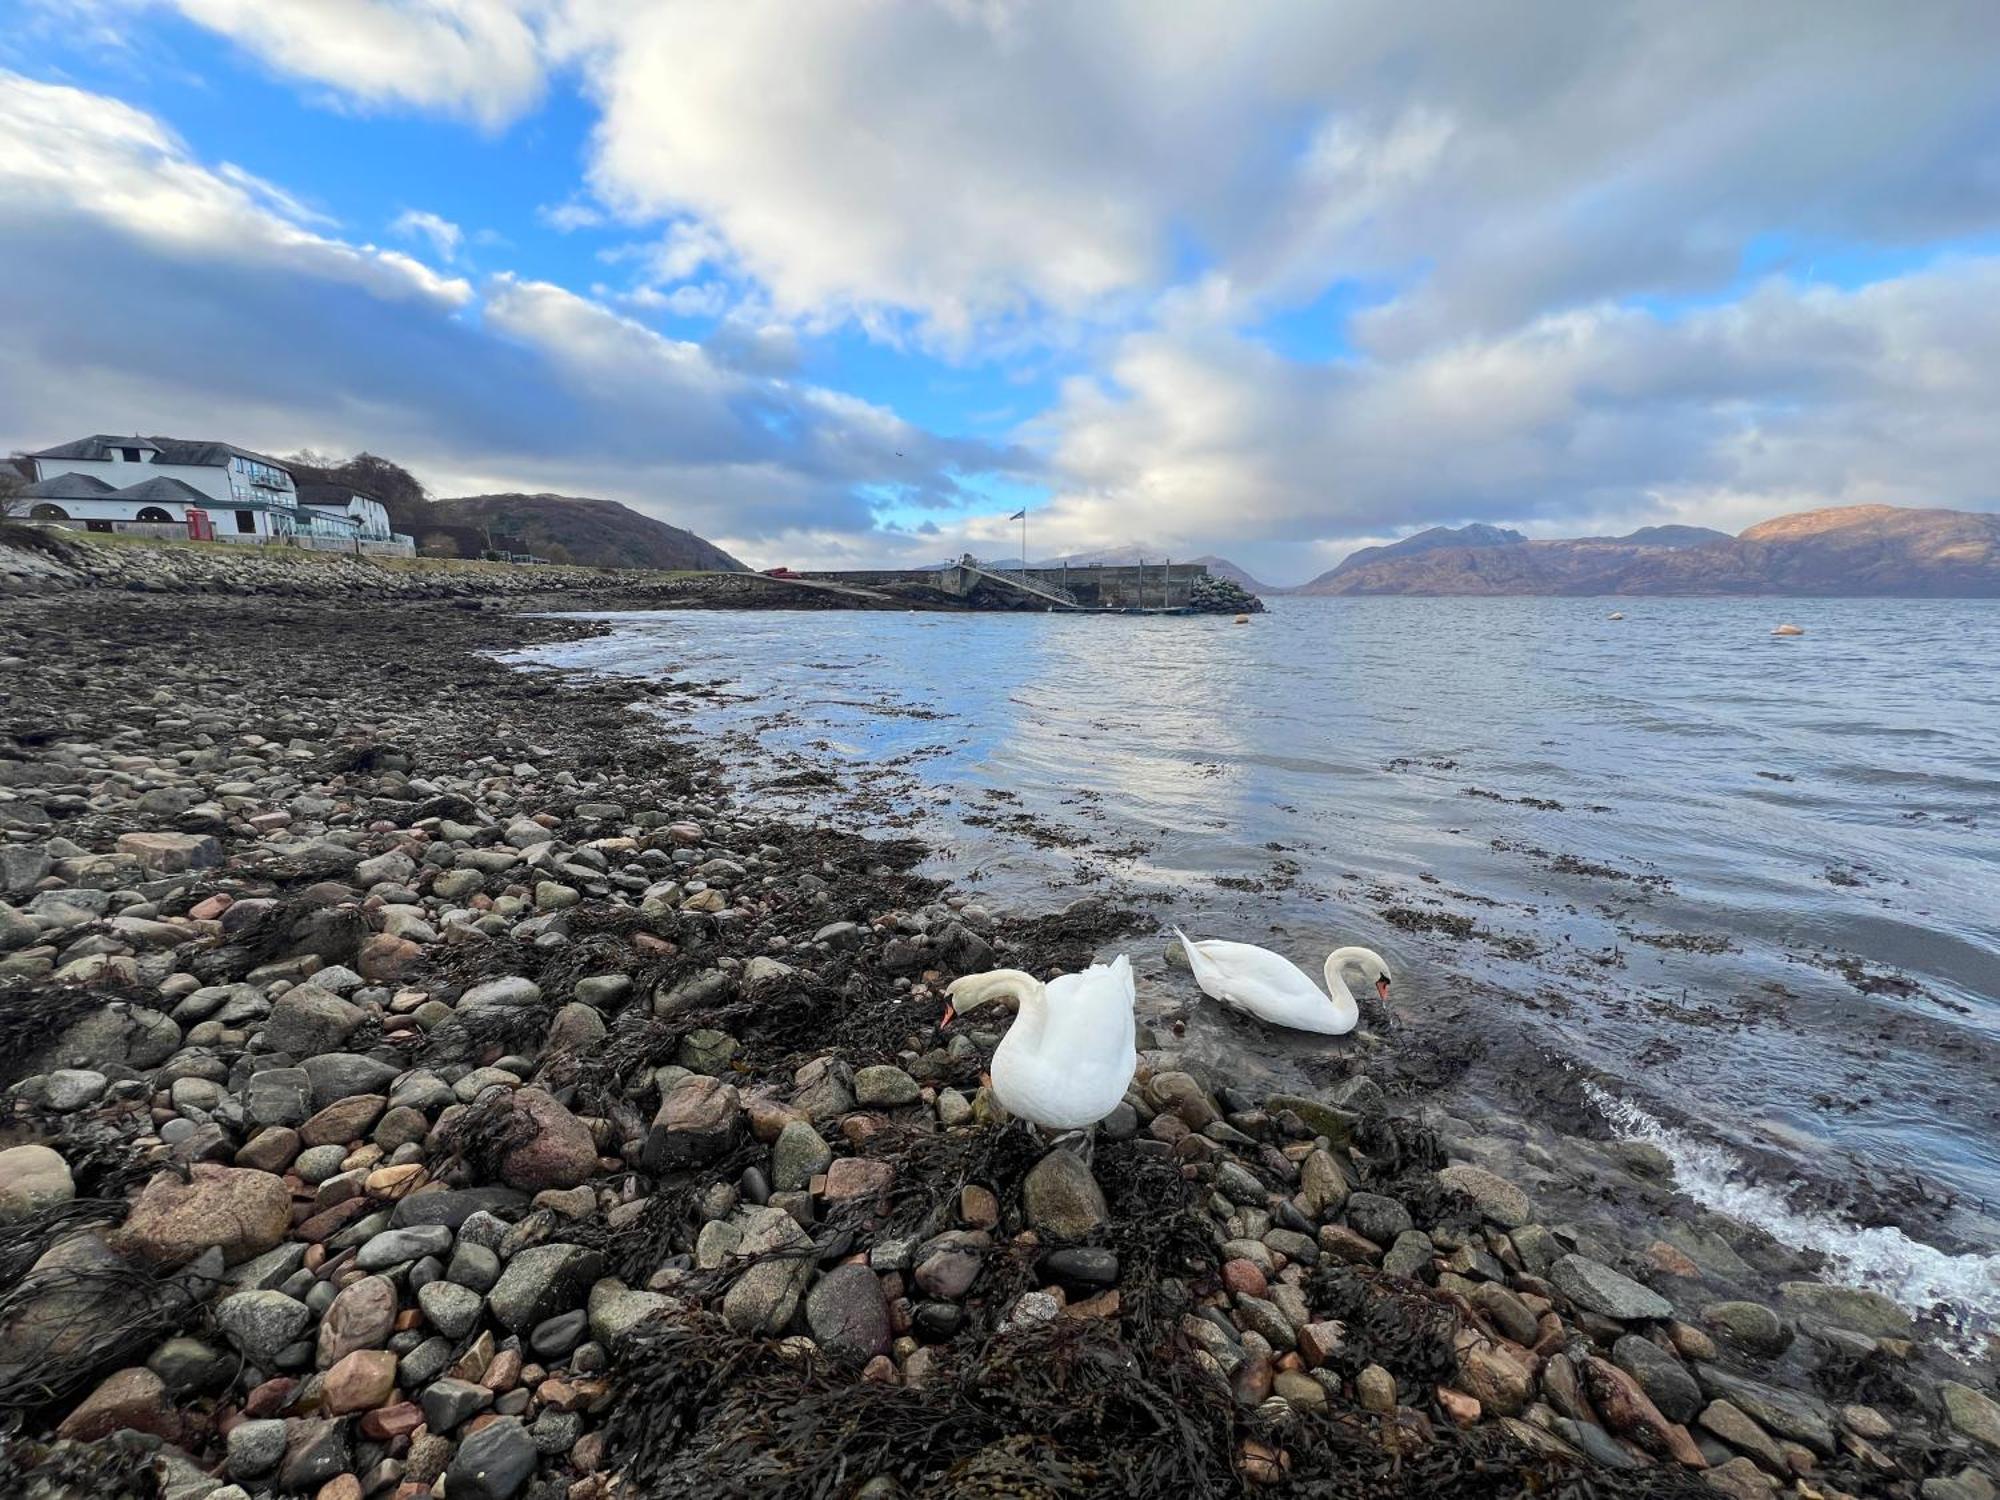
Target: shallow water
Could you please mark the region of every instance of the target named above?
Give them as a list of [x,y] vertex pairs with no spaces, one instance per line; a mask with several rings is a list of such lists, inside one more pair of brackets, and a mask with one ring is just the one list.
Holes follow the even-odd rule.
[[[526,652],[524,662],[710,685],[677,704],[691,728],[731,738],[753,798],[938,840],[938,870],[991,904],[1039,906],[1093,891],[1156,901],[1161,920],[1276,946],[1314,972],[1328,947],[1361,941],[1389,958],[1401,1022],[1500,1014],[1702,1136],[1838,1170],[1922,1174],[1962,1195],[1955,1229],[1989,1244],[2000,1187],[2000,664],[2000,604],[1958,601],[1632,600],[1543,599],[1281,599],[1260,619],[758,612],[621,614],[610,636]],[[1282,1078],[1313,1044],[1285,1045],[1206,1019],[1189,1044]],[[782,785],[785,774],[825,764],[859,770],[838,793]],[[1154,990],[1188,981],[1154,961],[1145,979]],[[1807,626],[1804,638],[1770,637],[1781,618]]]

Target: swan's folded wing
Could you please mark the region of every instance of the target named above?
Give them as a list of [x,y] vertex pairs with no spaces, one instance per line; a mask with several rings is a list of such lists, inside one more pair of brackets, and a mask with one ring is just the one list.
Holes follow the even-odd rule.
[[1308,975],[1282,955],[1255,945],[1211,939],[1198,945],[1203,957],[1208,961],[1229,1001],[1261,1015],[1274,1008],[1324,1002],[1325,997]]
[[1079,1064],[1125,1058],[1136,1049],[1135,990],[1128,958],[1122,955],[1110,965],[1095,965],[1080,974],[1063,975],[1047,984],[1049,1020],[1043,1049],[1050,1058],[1072,1058]]

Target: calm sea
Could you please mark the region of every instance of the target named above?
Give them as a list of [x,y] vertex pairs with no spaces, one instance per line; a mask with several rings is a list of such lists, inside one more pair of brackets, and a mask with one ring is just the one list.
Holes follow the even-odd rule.
[[[1139,901],[1198,935],[1241,937],[1283,950],[1313,973],[1330,947],[1360,941],[1391,960],[1398,1024],[1523,1030],[1603,1078],[1614,1125],[1667,1146],[1696,1195],[1770,1223],[1791,1212],[1767,1165],[1774,1153],[1825,1174],[1920,1175],[1959,1193],[1958,1232],[1991,1246],[2000,1209],[2000,611],[1994,602],[1815,600],[1279,599],[1258,619],[760,612],[619,614],[608,637],[523,654],[525,663],[672,680],[701,690],[666,702],[668,718],[722,742],[753,802],[931,838],[938,871],[992,906],[1035,911],[1094,892]],[[1860,1235],[1844,1250],[1868,1278],[1904,1291],[2000,1305],[2000,1258],[1934,1252],[1890,1228],[1819,1222],[1777,1225],[1792,1236]],[[1282,1081],[1306,1064],[1306,1043],[1253,1043],[1238,1026],[1196,1036],[1233,1066]],[[1143,1003],[1182,1002],[1189,984],[1147,938]],[[1772,638],[1782,619],[1807,627],[1801,638]],[[798,772],[840,771],[832,792]]]

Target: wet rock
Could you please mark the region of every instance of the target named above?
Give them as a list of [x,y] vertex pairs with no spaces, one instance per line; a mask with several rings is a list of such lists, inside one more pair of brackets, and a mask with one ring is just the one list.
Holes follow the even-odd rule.
[[1421,1231],[1406,1230],[1395,1236],[1394,1242],[1382,1258],[1382,1268],[1386,1273],[1419,1280],[1429,1268],[1436,1249],[1429,1236]]
[[315,1109],[322,1109],[336,1101],[357,1095],[385,1093],[400,1071],[397,1066],[360,1054],[332,1052],[305,1058],[301,1065],[312,1085],[312,1101]]
[[44,1145],[28,1144],[0,1150],[0,1224],[11,1223],[72,1201],[75,1196],[75,1185],[69,1168],[60,1153]]
[[387,1277],[372,1274],[352,1283],[337,1294],[322,1316],[317,1339],[317,1368],[325,1371],[354,1350],[378,1348],[386,1343],[394,1327],[398,1304],[395,1286]]
[[327,991],[307,983],[287,992],[275,1002],[262,1030],[262,1045],[268,1050],[302,1058],[340,1050],[343,1043],[359,1027],[366,1015],[361,1008]]
[[170,1396],[183,1397],[212,1390],[226,1383],[236,1372],[238,1362],[235,1355],[194,1338],[182,1336],[168,1339],[148,1356],[147,1367],[160,1376]]
[[247,1480],[259,1479],[275,1470],[284,1457],[287,1447],[287,1423],[277,1419],[253,1419],[239,1423],[228,1432],[226,1440],[226,1470],[232,1478]]
[[159,874],[174,874],[196,869],[212,868],[222,863],[223,854],[220,842],[211,835],[170,832],[135,832],[119,835],[115,845],[119,852],[130,856],[144,868]]
[[877,1065],[858,1069],[853,1080],[856,1101],[863,1107],[901,1107],[919,1102],[920,1091],[916,1081],[900,1068],[887,1065]]
[[2000,1453],[2000,1404],[1975,1389],[1955,1381],[1940,1381],[1939,1392],[1945,1415],[1955,1430],[1994,1451]]
[[1673,1311],[1671,1304],[1657,1293],[1607,1266],[1579,1254],[1572,1253],[1557,1261],[1550,1271],[1549,1280],[1580,1309],[1624,1321],[1670,1317]]
[[1399,1200],[1370,1192],[1353,1192],[1346,1202],[1346,1214],[1350,1227],[1377,1245],[1387,1246],[1394,1242],[1398,1236],[1412,1229],[1414,1225],[1408,1210]]
[[220,1247],[227,1262],[234,1263],[271,1249],[283,1239],[291,1223],[291,1198],[282,1179],[267,1172],[199,1163],[190,1168],[185,1181],[177,1172],[161,1172],[148,1182],[120,1232],[120,1241],[135,1254],[156,1264],[177,1265],[193,1258],[209,1246]]
[[806,1302],[806,1319],[816,1341],[835,1359],[858,1365],[888,1350],[891,1338],[889,1317],[877,1275],[862,1265],[843,1265],[828,1272],[812,1288]]
[[1531,1222],[1533,1215],[1530,1200],[1520,1188],[1491,1172],[1476,1166],[1462,1163],[1448,1166],[1435,1174],[1441,1183],[1471,1199],[1486,1219],[1507,1229],[1519,1228]]
[[1739,1500],[1764,1500],[1772,1494],[1773,1482],[1761,1474],[1750,1460],[1739,1457],[1704,1473],[1701,1479],[1717,1493]]
[[663,1100],[644,1147],[644,1166],[655,1173],[717,1159],[733,1145],[743,1121],[738,1092],[733,1086],[706,1075],[690,1075],[674,1085]]
[[1790,1343],[1791,1335],[1777,1313],[1761,1304],[1747,1301],[1725,1301],[1710,1304],[1702,1310],[1701,1319],[1717,1332],[1724,1341],[1743,1351],[1767,1358],[1781,1354]]
[[181,1421],[169,1401],[163,1380],[150,1369],[135,1367],[117,1371],[98,1385],[57,1427],[57,1437],[83,1442],[94,1442],[122,1430],[146,1432],[171,1442],[179,1441]]
[[1796,1440],[1824,1457],[1835,1451],[1831,1412],[1824,1402],[1806,1393],[1775,1388],[1709,1365],[1700,1367],[1696,1376],[1709,1398],[1726,1400],[1771,1431]]
[[1316,1219],[1338,1211],[1346,1203],[1350,1190],[1344,1173],[1336,1160],[1329,1152],[1315,1148],[1303,1161],[1300,1168],[1300,1202],[1305,1213]]
[[545,1244],[521,1250],[509,1260],[487,1299],[493,1316],[509,1331],[522,1334],[549,1317],[582,1305],[590,1287],[602,1274],[603,1257],[597,1250],[570,1244]]
[[296,1491],[313,1491],[352,1468],[352,1461],[345,1420],[304,1420],[287,1423],[287,1449],[279,1471],[280,1488]]
[[429,1256],[442,1256],[451,1252],[454,1240],[451,1231],[441,1226],[428,1225],[386,1230],[371,1237],[360,1247],[355,1264],[364,1271],[384,1270]]
[[591,1338],[609,1346],[634,1326],[657,1315],[671,1311],[679,1305],[673,1297],[664,1294],[633,1289],[612,1277],[597,1282],[590,1290],[587,1307]]
[[597,1168],[597,1153],[589,1128],[573,1113],[544,1090],[530,1087],[518,1090],[510,1101],[517,1116],[525,1116],[534,1134],[505,1154],[500,1164],[501,1179],[509,1185],[528,1192],[575,1187],[590,1180]]
[[1397,1388],[1394,1376],[1383,1366],[1371,1363],[1362,1369],[1355,1379],[1356,1397],[1363,1409],[1373,1412],[1386,1413],[1394,1411],[1397,1404]]
[[1527,1370],[1506,1354],[1487,1346],[1473,1345],[1460,1352],[1458,1359],[1458,1381],[1460,1389],[1476,1398],[1483,1410],[1499,1416],[1515,1416],[1524,1410],[1533,1394],[1533,1385]]
[[1915,1336],[1915,1325],[1909,1314],[1886,1296],[1869,1290],[1794,1280],[1779,1285],[1780,1301],[1796,1316],[1813,1319],[1836,1328],[1862,1333],[1872,1338],[1909,1339]]
[[1115,1251],[1085,1246],[1071,1246],[1053,1250],[1042,1259],[1043,1273],[1054,1279],[1073,1286],[1110,1286],[1118,1283],[1119,1261]]
[[811,1239],[790,1215],[774,1207],[755,1210],[748,1220],[740,1251],[746,1257],[764,1256],[740,1275],[723,1298],[722,1314],[730,1326],[745,1334],[779,1334],[791,1319],[814,1269]]
[[426,1319],[446,1338],[456,1340],[468,1335],[477,1324],[485,1302],[478,1292],[449,1280],[440,1280],[423,1285],[417,1292],[418,1304]]
[[1612,1362],[1636,1380],[1661,1413],[1671,1422],[1684,1424],[1694,1419],[1702,1404],[1700,1388],[1693,1375],[1680,1361],[1649,1340],[1637,1334],[1626,1334],[1615,1342]]
[[805,1188],[814,1176],[826,1170],[833,1160],[833,1151],[812,1125],[802,1120],[792,1120],[785,1125],[772,1149],[772,1186],[779,1191],[797,1191]]
[[1789,1472],[1783,1452],[1767,1432],[1741,1410],[1725,1399],[1710,1403],[1700,1411],[1696,1420],[1702,1429],[1718,1437],[1735,1449],[1750,1455],[1772,1472],[1781,1475]]
[[322,1389],[323,1409],[331,1415],[343,1415],[371,1409],[386,1402],[394,1392],[397,1369],[397,1356],[385,1350],[357,1350],[345,1356],[325,1373]]
[[1045,1235],[1064,1240],[1081,1239],[1109,1219],[1108,1205],[1089,1168],[1073,1153],[1060,1149],[1047,1152],[1023,1180],[1023,1211],[1030,1225]]
[[948,1231],[923,1243],[915,1252],[913,1276],[918,1288],[933,1298],[954,1299],[965,1295],[980,1274],[992,1244],[991,1236],[982,1231]]
[[526,1489],[534,1473],[538,1450],[524,1425],[515,1417],[502,1417],[463,1439],[447,1470],[444,1481],[452,1500],[513,1500]]
[[302,1336],[313,1320],[312,1310],[306,1304],[275,1290],[251,1290],[228,1296],[215,1309],[216,1326],[255,1363],[267,1369],[275,1367],[280,1352]]

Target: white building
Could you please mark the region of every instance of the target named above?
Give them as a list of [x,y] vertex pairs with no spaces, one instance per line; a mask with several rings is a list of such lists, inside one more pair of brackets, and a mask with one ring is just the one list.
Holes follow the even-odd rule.
[[394,536],[387,510],[381,501],[346,486],[320,483],[307,483],[297,489],[299,525],[313,534],[341,539],[387,542]]
[[36,464],[36,483],[28,487],[29,519],[83,521],[88,529],[112,530],[118,522],[184,523],[189,509],[204,510],[217,538],[259,540],[293,536],[299,529],[298,502],[292,474],[274,459],[223,443],[156,437],[120,437],[99,434],[28,455]]
[[35,480],[24,489],[28,519],[106,532],[133,531],[163,536],[150,528],[180,528],[190,537],[253,543],[281,543],[399,555],[414,555],[412,538],[392,532],[386,507],[377,499],[339,485],[308,483],[303,494],[289,469],[275,459],[227,444],[160,437],[119,437],[99,434],[28,455],[35,465]]

